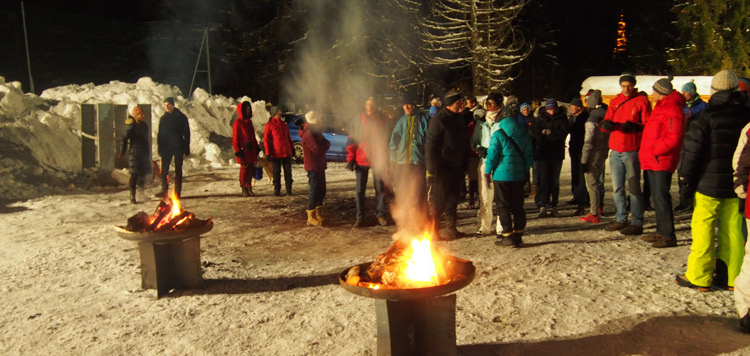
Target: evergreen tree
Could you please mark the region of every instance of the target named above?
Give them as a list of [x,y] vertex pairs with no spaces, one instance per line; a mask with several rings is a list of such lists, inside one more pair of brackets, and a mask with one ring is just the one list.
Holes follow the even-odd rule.
[[671,10],[676,16],[676,26],[679,33],[676,47],[668,50],[669,60],[672,67],[677,73],[699,75],[711,75],[724,68],[734,69],[738,74],[746,76],[750,75],[750,0],[678,0]]

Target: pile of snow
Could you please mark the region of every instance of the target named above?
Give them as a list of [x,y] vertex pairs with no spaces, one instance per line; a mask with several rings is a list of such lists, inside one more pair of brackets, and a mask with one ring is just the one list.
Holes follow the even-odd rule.
[[[604,96],[614,96],[620,93],[621,89],[619,83],[619,76],[592,76],[585,79],[581,86],[580,95],[585,95],[591,89],[597,89],[601,90]],[[698,93],[702,96],[709,96],[712,76],[674,76],[672,82],[674,89],[679,91],[683,85],[691,81],[695,83]],[[666,76],[642,75],[636,75],[636,88],[651,95],[653,85],[657,80],[668,77]]]
[[191,129],[191,155],[185,160],[184,169],[188,171],[223,167],[234,164],[233,153],[228,143],[232,135],[231,123],[236,116],[236,104],[246,100],[252,102],[256,132],[259,137],[270,116],[266,109],[265,101],[252,101],[247,95],[237,99],[208,94],[205,90],[197,87],[191,98],[185,98],[177,87],[158,83],[147,77],[141,78],[135,83],[112,82],[96,86],[91,83],[83,85],[68,85],[45,90],[40,96],[22,91],[20,82],[6,83],[5,79],[0,76],[0,147],[2,154],[0,161],[0,195],[5,199],[23,199],[55,192],[63,188],[72,189],[90,187],[83,182],[99,176],[96,170],[83,170],[81,155],[81,104],[94,104],[105,103],[128,106],[129,110],[137,104],[150,104],[152,111],[153,143],[154,160],[159,159],[156,144],[159,120],[165,112],[161,102],[167,97],[174,97],[176,106],[188,117]]

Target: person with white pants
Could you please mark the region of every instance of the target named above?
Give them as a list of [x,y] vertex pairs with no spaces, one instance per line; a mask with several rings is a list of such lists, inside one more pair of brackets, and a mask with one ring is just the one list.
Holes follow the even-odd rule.
[[[497,126],[496,121],[499,117],[503,101],[503,97],[499,94],[495,93],[490,93],[487,98],[485,104],[487,112],[485,116],[485,121],[477,122],[474,132],[470,140],[471,147],[477,152],[480,158],[480,162],[478,168],[478,173],[481,178],[484,174],[486,155],[489,147],[491,135],[497,130]],[[480,205],[477,215],[479,226],[474,236],[480,237],[490,234],[492,226],[492,221],[494,216],[493,212],[494,190],[492,185],[483,184],[479,184]],[[502,235],[503,229],[498,216],[496,224],[496,235]]]

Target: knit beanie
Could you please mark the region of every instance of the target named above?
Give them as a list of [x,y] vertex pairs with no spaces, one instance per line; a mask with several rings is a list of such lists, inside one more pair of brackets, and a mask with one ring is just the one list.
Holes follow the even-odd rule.
[[693,80],[691,80],[691,81],[684,84],[681,89],[682,92],[688,92],[695,96],[697,95],[697,88]]
[[453,104],[457,101],[461,99],[461,96],[459,92],[454,90],[451,90],[446,93],[444,97],[443,102],[445,106],[450,106]]
[[712,95],[719,91],[732,89],[736,89],[738,86],[738,79],[735,73],[727,69],[725,69],[720,71],[714,75],[711,84],[711,93]]
[[519,111],[521,111],[525,108],[523,107],[529,108],[530,111],[531,109],[531,108],[529,104],[525,102],[520,105]]
[[636,83],[635,75],[631,73],[627,72],[626,73],[622,73],[619,79],[619,83],[626,82],[632,83],[635,87]]
[[557,102],[554,98],[550,98],[545,101],[545,109],[553,109],[557,107],[558,106]]
[[586,98],[586,103],[589,108],[594,108],[599,105],[601,105],[602,101],[601,90],[595,89],[597,90],[592,90],[587,93]]
[[569,104],[573,106],[583,107],[583,104],[580,98],[578,97],[576,97],[572,99]]
[[673,90],[673,86],[670,78],[662,78],[658,80],[657,80],[652,87],[654,91],[662,95],[666,95],[670,94]]
[[408,104],[415,105],[416,103],[416,98],[414,94],[412,93],[405,93],[402,100],[402,105],[406,105]]
[[168,97],[162,102],[167,103],[169,103],[173,105],[174,105],[174,98],[172,97]]
[[305,114],[305,119],[307,123],[313,125],[317,123],[318,123],[319,119],[320,116],[318,112],[313,111],[309,111],[309,112]]

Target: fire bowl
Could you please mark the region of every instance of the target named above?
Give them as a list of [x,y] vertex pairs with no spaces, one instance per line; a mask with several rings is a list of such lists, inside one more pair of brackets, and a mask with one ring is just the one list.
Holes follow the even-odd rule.
[[209,219],[205,225],[181,230],[157,232],[135,232],[127,230],[124,226],[114,226],[118,236],[124,239],[139,242],[155,242],[177,240],[184,238],[188,238],[201,235],[213,229],[213,221]]
[[[350,284],[346,282],[346,278],[349,271],[353,266],[343,271],[339,276],[340,285],[346,290],[351,293],[370,298],[390,300],[392,301],[425,299],[439,296],[454,292],[470,284],[473,280],[475,276],[475,268],[473,262],[453,257],[448,257],[453,259],[456,264],[453,268],[453,272],[456,276],[448,283],[436,286],[417,288],[384,288],[376,289]],[[373,262],[369,262],[358,265],[360,269],[360,273],[364,273]]]

